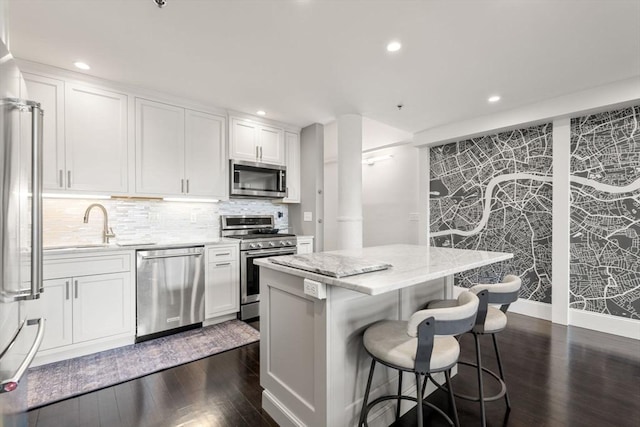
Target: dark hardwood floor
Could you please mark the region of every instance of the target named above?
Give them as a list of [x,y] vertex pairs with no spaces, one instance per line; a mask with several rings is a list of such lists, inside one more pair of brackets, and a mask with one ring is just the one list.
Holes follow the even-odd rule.
[[[487,404],[488,426],[640,426],[640,342],[577,328],[561,326],[519,315],[509,314],[509,327],[498,335],[513,409],[507,416],[503,400]],[[29,412],[30,426],[104,426],[273,426],[277,425],[261,408],[261,389],[259,383],[259,343],[247,346],[91,393],[40,408]],[[477,404],[457,399],[461,426],[479,426]],[[454,380],[454,387],[461,392],[473,392],[475,383],[475,373],[464,366]],[[483,343],[484,361],[491,370],[496,366],[490,340]],[[462,359],[471,360],[473,343],[469,335],[462,338]],[[415,414],[412,410],[393,425],[399,427],[415,425]],[[438,391],[428,399],[447,410],[447,399]],[[439,426],[446,425],[440,418],[426,411],[427,425]]]

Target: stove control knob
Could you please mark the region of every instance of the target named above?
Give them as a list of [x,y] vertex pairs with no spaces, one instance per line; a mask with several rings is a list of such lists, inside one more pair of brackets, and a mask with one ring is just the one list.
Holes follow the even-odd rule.
[[269,246],[271,247],[275,247],[275,242],[269,242]]
[[252,243],[248,246],[252,249],[256,248],[256,244]]
[[293,242],[291,241],[287,241],[286,244],[292,246],[293,246]]
[[283,241],[280,241],[279,244],[281,246],[286,246],[287,242]]
[[260,248],[264,247],[263,246],[263,244],[261,243],[257,243],[257,247]]

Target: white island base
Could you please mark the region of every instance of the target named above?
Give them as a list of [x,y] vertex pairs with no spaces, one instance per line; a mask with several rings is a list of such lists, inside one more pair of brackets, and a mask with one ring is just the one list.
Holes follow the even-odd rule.
[[[453,273],[510,258],[511,254],[456,250],[407,245],[387,246],[329,253],[360,257],[389,263],[394,266],[387,270],[338,279],[271,263],[267,260],[260,260],[261,312],[260,380],[263,388],[262,407],[280,426],[344,427],[357,425],[371,360],[362,346],[362,334],[369,325],[383,319],[406,319],[429,300],[451,296],[453,285]],[[377,364],[371,392],[370,401],[383,394],[394,394],[397,390],[398,372]],[[369,414],[369,426],[387,426],[393,422],[395,415],[395,402],[389,401],[376,406]],[[305,294],[305,278],[326,284],[326,299],[321,299]],[[413,376],[405,374],[403,385],[403,393],[415,395],[415,381]],[[410,409],[414,404],[407,402],[403,404],[402,413]],[[323,254],[305,255],[317,262]],[[459,255],[462,251],[469,256],[463,261]]]

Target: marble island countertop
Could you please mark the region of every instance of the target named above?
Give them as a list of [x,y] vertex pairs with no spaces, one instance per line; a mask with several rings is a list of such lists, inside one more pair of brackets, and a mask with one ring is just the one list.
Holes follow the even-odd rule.
[[[512,258],[514,254],[506,253],[458,249],[402,244],[336,251],[281,257],[284,261],[277,261],[274,257],[255,260],[255,264],[271,269],[314,280],[330,285],[344,288],[371,295],[375,295],[400,289],[428,281],[445,277],[457,273]],[[333,277],[337,267],[345,270],[350,258],[355,258],[360,261],[353,264],[347,277]],[[367,272],[366,267],[389,263],[391,267],[379,271]],[[340,257],[348,257],[343,263],[339,262]],[[291,265],[296,265],[303,268],[296,268]],[[357,271],[359,267],[363,271]]]

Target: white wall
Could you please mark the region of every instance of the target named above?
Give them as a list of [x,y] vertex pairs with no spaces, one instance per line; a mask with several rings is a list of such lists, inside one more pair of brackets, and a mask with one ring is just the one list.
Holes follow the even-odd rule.
[[[393,155],[392,159],[379,162],[371,166],[363,165],[362,177],[363,223],[363,245],[368,246],[396,243],[418,243],[418,187],[419,179],[418,170],[419,150],[406,143],[411,138],[411,134],[376,121],[363,117],[363,151],[367,157],[380,156],[388,154]],[[338,174],[337,161],[337,122],[332,122],[324,126],[324,190],[325,194],[324,219],[324,250],[334,250],[338,248],[337,233]]]
[[364,236],[363,243],[364,247],[395,243],[405,243],[418,244],[418,159],[419,149],[407,144],[367,153],[374,156],[393,155],[391,159],[378,162],[372,165],[363,165],[363,228]]

